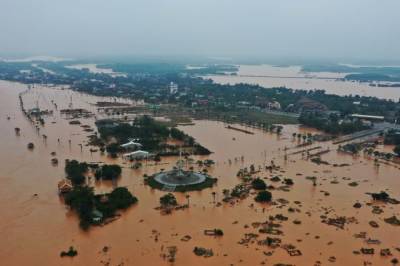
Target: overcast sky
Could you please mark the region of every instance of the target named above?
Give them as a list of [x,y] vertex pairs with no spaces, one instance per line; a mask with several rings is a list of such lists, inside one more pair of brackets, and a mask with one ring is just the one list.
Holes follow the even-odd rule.
[[137,55],[170,55],[239,56],[282,56],[358,58],[375,58],[400,59],[400,0],[0,0],[0,54],[56,55],[60,56]]

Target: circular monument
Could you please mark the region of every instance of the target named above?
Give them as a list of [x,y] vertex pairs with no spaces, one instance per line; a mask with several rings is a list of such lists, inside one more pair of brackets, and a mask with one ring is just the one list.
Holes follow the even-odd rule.
[[193,185],[202,183],[207,179],[206,175],[201,173],[186,171],[179,169],[172,169],[174,170],[163,172],[162,172],[155,174],[153,178],[158,182],[164,185],[171,186]]
[[174,169],[167,171],[163,171],[155,174],[147,178],[147,184],[154,188],[166,191],[178,191],[182,192],[196,190],[200,190],[211,187],[216,183],[217,179],[211,177],[205,173],[184,170],[182,166],[182,161],[180,161]]

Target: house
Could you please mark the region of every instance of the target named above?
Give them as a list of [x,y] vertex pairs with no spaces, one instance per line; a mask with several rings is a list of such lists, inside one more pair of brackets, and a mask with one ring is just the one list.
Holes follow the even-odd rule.
[[102,213],[99,211],[95,209],[92,212],[92,221],[96,223],[100,223],[103,219],[103,213]]
[[170,94],[176,94],[178,91],[178,85],[176,83],[172,82],[171,82],[169,86]]
[[37,116],[35,115],[40,115],[41,112],[39,108],[38,107],[34,107],[36,108],[33,108],[28,111],[30,115]]
[[268,102],[268,105],[267,105],[269,109],[280,110],[281,108],[281,106],[279,102],[275,101],[271,102]]
[[135,151],[130,153],[123,154],[122,157],[126,159],[141,159],[149,157],[149,152],[141,150],[137,150],[139,151]]
[[362,122],[363,126],[370,127],[374,124],[371,123],[373,122],[369,120],[361,119],[361,124]]
[[68,193],[68,192],[72,191],[73,187],[73,186],[70,180],[65,179],[61,180],[58,184],[58,189],[60,194]]
[[295,106],[295,110],[296,110],[301,113],[303,112],[307,113],[308,112],[317,113],[321,113],[325,112],[329,110],[325,105],[317,101],[304,97],[302,98],[296,102]]
[[204,99],[202,100],[198,99],[200,100],[197,100],[198,105],[204,105],[202,106],[207,105],[208,105],[208,100]]
[[120,145],[123,149],[130,150],[134,150],[142,148],[142,144],[139,143],[132,140],[128,141],[130,142]]

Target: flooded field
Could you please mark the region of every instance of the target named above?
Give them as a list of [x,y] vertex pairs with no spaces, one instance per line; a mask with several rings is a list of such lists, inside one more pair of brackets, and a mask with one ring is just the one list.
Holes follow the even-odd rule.
[[266,65],[240,65],[237,75],[211,75],[206,77],[218,83],[225,84],[234,84],[241,83],[256,84],[268,88],[286,86],[287,88],[307,90],[322,89],[331,94],[344,95],[349,95],[372,96],[380,98],[398,100],[400,97],[400,88],[396,87],[378,87],[372,86],[368,83],[364,83],[340,80],[348,73],[342,73],[320,72],[316,73],[312,72],[302,72],[299,66],[282,67]]
[[126,75],[125,73],[121,73],[115,72],[111,69],[107,68],[100,68],[95,64],[77,64],[73,65],[65,66],[68,68],[81,70],[86,69],[90,72],[92,73],[103,74],[107,74],[113,77],[125,77]]
[[[0,244],[0,264],[9,266],[30,265],[170,265],[162,256],[168,246],[177,246],[176,262],[171,265],[271,265],[278,263],[303,265],[391,265],[391,259],[400,257],[400,227],[386,223],[383,219],[395,215],[400,218],[400,205],[376,203],[365,193],[387,191],[392,198],[400,199],[399,166],[382,164],[377,167],[371,159],[362,156],[354,157],[336,152],[337,146],[329,142],[315,144],[331,150],[321,157],[331,165],[318,165],[308,160],[300,153],[296,154],[298,141],[292,137],[292,133],[313,131],[295,126],[284,126],[281,136],[246,127],[253,135],[229,129],[222,122],[206,121],[196,121],[195,125],[179,127],[214,153],[206,158],[213,159],[216,163],[208,172],[219,179],[216,187],[190,193],[190,208],[174,212],[170,215],[162,215],[155,209],[159,204],[159,197],[165,193],[151,189],[143,184],[143,174],[151,174],[172,167],[178,158],[163,159],[160,165],[148,161],[141,170],[130,169],[129,164],[119,159],[111,159],[97,152],[91,153],[86,143],[89,132],[85,132],[79,125],[72,125],[58,112],[72,104],[73,108],[84,108],[94,113],[96,117],[82,118],[80,123],[95,129],[94,120],[101,117],[94,104],[99,101],[118,101],[129,104],[135,104],[127,100],[94,97],[63,89],[36,86],[22,95],[26,109],[39,105],[41,109],[53,110],[53,114],[45,117],[45,126],[38,131],[23,115],[19,107],[18,94],[28,89],[25,85],[0,81],[0,174],[0,230],[3,240]],[[57,184],[64,176],[64,159],[76,159],[80,161],[118,163],[125,167],[117,185],[127,187],[139,200],[138,204],[123,213],[120,219],[103,227],[94,227],[85,233],[78,227],[78,218],[65,207],[57,192]],[[239,169],[254,164],[257,169],[270,164],[271,160],[282,169],[271,171],[262,170],[255,175],[265,179],[267,184],[277,186],[270,179],[273,175],[291,179],[295,182],[288,191],[276,189],[272,190],[273,200],[284,199],[288,202],[266,205],[255,203],[253,194],[234,204],[213,202],[212,191],[216,192],[216,202],[222,201],[222,189],[231,189],[241,181],[236,175]],[[286,250],[259,245],[257,241],[265,240],[268,235],[261,233],[254,223],[267,221],[269,216],[286,215],[289,220],[280,222],[283,235],[275,236],[281,238],[282,244],[291,244],[301,251],[302,256],[290,256]],[[349,218],[342,229],[322,222],[322,215],[332,219],[341,216]],[[195,246],[213,249],[214,256],[208,258],[198,257],[192,252]],[[72,245],[79,251],[76,258],[60,258],[59,253]],[[92,182],[96,192],[107,192],[113,188],[110,182]],[[203,229],[223,228],[224,237],[216,238],[204,235]],[[375,255],[353,254],[362,248],[375,248]],[[389,247],[393,256],[382,257],[378,251]],[[259,234],[257,238],[246,242],[241,240],[249,233]],[[50,161],[52,151],[59,162],[58,166],[53,166]],[[185,194],[175,193],[180,204],[186,201]],[[368,244],[364,241],[369,238],[379,240],[381,244]],[[372,212],[374,206],[379,206],[383,213],[377,214]],[[366,232],[365,239],[353,237],[361,232]],[[316,176],[316,186],[309,180],[307,176]],[[26,149],[29,142],[35,143],[33,151]],[[14,127],[21,128],[20,136],[15,135]],[[363,206],[357,209],[352,206],[358,201]],[[181,240],[186,234],[192,237],[186,242]],[[375,221],[380,227],[371,227],[370,221]],[[348,186],[352,182],[357,182],[358,186]],[[107,252],[102,251],[105,246],[110,247]],[[242,77],[220,77],[230,79]],[[333,168],[333,164],[344,165]],[[378,91],[384,88],[371,88]]]

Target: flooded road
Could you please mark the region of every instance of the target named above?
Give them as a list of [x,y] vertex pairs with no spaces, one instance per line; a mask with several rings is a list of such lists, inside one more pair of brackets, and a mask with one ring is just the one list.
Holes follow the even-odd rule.
[[[348,166],[317,165],[297,154],[284,159],[284,147],[288,148],[288,154],[297,150],[298,141],[292,138],[292,132],[312,132],[295,126],[285,126],[281,136],[249,128],[255,135],[246,134],[226,128],[224,122],[196,121],[196,125],[179,127],[214,153],[208,157],[217,163],[208,172],[219,179],[216,187],[198,192],[190,192],[190,208],[175,212],[171,215],[162,215],[155,209],[159,204],[159,197],[165,193],[153,190],[143,184],[143,175],[156,173],[159,169],[172,167],[178,158],[163,159],[160,165],[149,163],[139,170],[130,169],[128,164],[119,159],[113,160],[97,152],[91,153],[85,143],[90,132],[86,132],[78,125],[71,125],[58,111],[68,107],[72,99],[73,108],[85,108],[100,117],[94,104],[98,101],[115,101],[110,98],[100,98],[63,89],[37,86],[24,94],[25,108],[36,107],[52,110],[54,114],[44,117],[46,125],[37,132],[34,126],[23,116],[18,103],[18,94],[28,89],[25,85],[0,81],[0,193],[0,231],[3,239],[0,243],[0,264],[9,266],[30,265],[169,265],[161,256],[168,246],[178,246],[175,265],[252,265],[282,263],[298,265],[313,265],[318,261],[325,265],[362,265],[366,261],[376,265],[390,265],[391,258],[400,256],[395,247],[400,247],[400,228],[386,223],[382,219],[395,215],[400,216],[400,205],[380,205],[384,212],[380,215],[371,213],[372,207],[365,205],[371,202],[370,196],[364,193],[385,190],[394,198],[400,199],[399,167],[385,164],[376,167],[371,159],[362,156],[356,157],[337,153],[334,146],[329,143],[320,144],[325,147],[330,146],[333,150],[321,157],[332,164],[348,164]],[[86,233],[79,229],[77,217],[67,209],[57,194],[57,184],[64,175],[64,159],[74,159],[90,162],[120,163],[124,168],[118,185],[127,187],[139,200],[137,205],[124,212],[120,219],[103,227],[94,227]],[[257,167],[270,164],[271,159],[283,169],[273,172],[262,171],[256,175],[268,178],[276,175],[293,179],[294,185],[288,192],[281,190],[272,190],[274,200],[282,198],[290,202],[284,205],[262,205],[254,202],[254,194],[234,205],[224,204],[218,207],[213,202],[212,191],[217,192],[217,201],[222,201],[222,189],[230,189],[241,181],[235,176],[240,168],[253,164]],[[282,244],[293,244],[303,255],[292,257],[282,248],[274,249],[251,242],[246,245],[238,243],[246,233],[259,234],[257,240],[264,240],[268,235],[259,233],[252,223],[266,221],[270,215],[282,214],[288,217],[288,221],[282,222]],[[345,225],[343,230],[321,222],[321,215],[354,217],[357,221]],[[214,256],[209,258],[198,257],[192,252],[195,246],[213,248]],[[368,237],[381,240],[381,245],[368,245],[352,235],[366,231]],[[221,228],[224,232],[224,237],[216,238],[203,235],[203,229]],[[79,252],[76,258],[60,258],[59,253],[73,245]],[[112,189],[111,183],[91,181],[97,192],[106,192]],[[352,252],[363,247],[375,247],[375,255],[356,255]],[[79,119],[83,125],[94,127],[95,117]],[[379,249],[390,248],[393,256],[385,258],[379,255]],[[185,194],[176,193],[178,203],[186,203]],[[317,186],[313,186],[306,176],[317,176]],[[51,164],[51,151],[59,161],[58,167]],[[31,152],[27,148],[28,142],[33,142],[36,146]],[[379,228],[372,228],[368,223],[372,220],[379,224]],[[193,238],[187,242],[180,241],[186,234]],[[358,201],[363,205],[360,209],[353,208],[353,204]],[[14,127],[21,128],[21,136],[16,136]],[[355,180],[359,186],[353,187],[347,184]],[[335,256],[335,264],[328,261],[331,256]],[[299,211],[288,212],[289,206]],[[295,219],[300,220],[302,224],[293,224]],[[108,252],[101,251],[106,246],[110,248]],[[277,185],[266,179],[268,185]],[[83,144],[82,152],[79,144]]]
[[214,82],[222,84],[234,84],[241,83],[256,84],[267,88],[278,87],[285,87],[297,90],[312,90],[316,89],[323,90],[330,94],[342,95],[349,95],[372,96],[384,99],[392,99],[397,101],[400,97],[400,87],[380,87],[370,86],[369,83],[364,83],[340,80],[348,73],[317,72],[319,73],[309,72],[302,72],[299,66],[282,67],[266,65],[240,65],[237,75],[212,75],[204,77],[214,80]]

